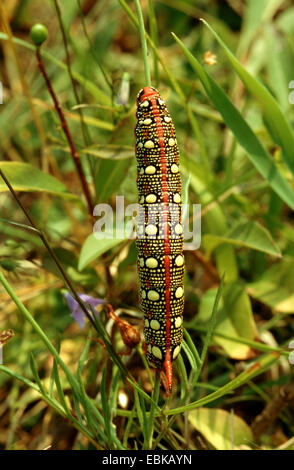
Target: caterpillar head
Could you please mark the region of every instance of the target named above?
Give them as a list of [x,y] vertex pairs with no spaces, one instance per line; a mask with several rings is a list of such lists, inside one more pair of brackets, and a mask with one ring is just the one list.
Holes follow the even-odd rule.
[[138,105],[147,100],[151,97],[160,97],[160,95],[158,91],[155,88],[151,87],[144,87],[144,88],[140,90],[137,96],[137,105]]

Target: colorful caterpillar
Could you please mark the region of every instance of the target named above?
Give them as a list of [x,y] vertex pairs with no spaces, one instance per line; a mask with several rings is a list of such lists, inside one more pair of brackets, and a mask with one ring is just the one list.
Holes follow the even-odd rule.
[[179,170],[179,153],[176,138],[174,125],[164,102],[161,98],[157,90],[152,87],[144,87],[137,96],[137,124],[135,129],[138,172],[137,181],[140,208],[137,231],[138,269],[141,286],[140,295],[140,301],[144,314],[145,328],[144,326],[145,350],[149,363],[159,369],[165,371],[170,392],[172,387],[172,361],[176,359],[180,351],[183,329],[182,325],[183,321],[184,294],[183,285],[184,266],[182,229],[181,220],[181,182]]

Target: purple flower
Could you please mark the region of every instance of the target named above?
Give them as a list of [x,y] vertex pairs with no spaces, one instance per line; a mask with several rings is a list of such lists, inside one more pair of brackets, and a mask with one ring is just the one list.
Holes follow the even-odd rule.
[[[84,312],[76,300],[68,293],[70,292],[65,292],[64,295],[67,302],[68,306],[71,311],[71,314],[81,328],[83,328],[85,323],[85,314]],[[104,304],[105,302],[103,299],[95,298],[86,294],[79,294],[80,299],[85,303],[90,304],[95,310],[95,306]],[[92,315],[91,309],[87,309],[90,315]]]

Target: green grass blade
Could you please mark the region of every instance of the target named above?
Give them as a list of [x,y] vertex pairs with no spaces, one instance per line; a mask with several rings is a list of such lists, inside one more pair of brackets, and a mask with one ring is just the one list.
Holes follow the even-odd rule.
[[204,69],[195,57],[189,51],[174,33],[173,36],[186,56],[191,66],[198,76],[208,96],[222,116],[226,124],[232,131],[240,145],[244,148],[247,153],[248,157],[257,170],[280,197],[290,208],[294,209],[294,191],[281,173],[271,157],[257,138],[252,130],[222,89]]
[[217,314],[218,306],[222,291],[224,282],[225,274],[224,274],[221,280],[215,299],[214,303],[213,308],[209,322],[208,328],[203,347],[201,354],[200,361],[201,361],[200,366],[197,371],[194,377],[194,383],[196,383],[197,382],[201,372],[209,345],[211,341],[213,333],[216,323]]
[[40,392],[42,395],[46,395],[46,392],[38,374],[37,367],[37,365],[33,354],[31,352],[30,359],[30,367],[34,378],[39,388]]
[[294,176],[294,156],[293,152],[294,144],[294,134],[286,118],[279,105],[274,98],[261,82],[255,79],[241,64],[222,40],[209,24],[204,20],[201,21],[207,26],[223,49],[236,72],[244,84],[248,91],[258,99],[262,105],[264,120],[274,142],[282,148],[285,161]]

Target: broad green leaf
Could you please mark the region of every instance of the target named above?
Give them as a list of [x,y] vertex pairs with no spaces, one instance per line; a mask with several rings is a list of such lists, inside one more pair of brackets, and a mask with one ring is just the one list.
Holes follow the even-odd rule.
[[285,116],[274,98],[261,82],[257,80],[249,73],[246,70],[232,53],[222,40],[208,23],[203,21],[210,30],[224,50],[232,65],[249,92],[253,94],[262,104],[264,120],[274,142],[282,148],[284,159],[290,170],[294,175],[294,156],[293,152],[294,144],[294,134]]
[[[98,283],[99,279],[96,272],[92,267],[88,267],[81,272],[78,269],[78,259],[72,252],[61,247],[53,249],[54,253],[58,259],[62,264],[63,268],[70,279],[73,282],[80,285],[94,288]],[[44,268],[48,271],[53,273],[57,276],[62,277],[58,268],[57,268],[55,263],[52,259],[51,255],[46,251],[42,259],[42,263]]]
[[247,291],[253,298],[257,299],[272,308],[275,313],[294,313],[294,292],[293,288],[294,270],[294,259],[289,257],[284,259],[280,262],[274,264],[255,282],[247,284]]
[[78,268],[79,270],[83,270],[87,265],[107,251],[123,242],[125,240],[122,238],[117,238],[115,237],[111,238],[99,239],[95,238],[94,232],[88,236],[85,242],[82,247],[79,259]]
[[219,236],[211,234],[203,235],[202,242],[206,250],[207,256],[211,256],[216,247],[223,243],[227,243],[256,250],[267,253],[271,255],[281,257],[281,254],[279,249],[273,240],[268,230],[267,230],[258,223],[253,221],[249,221],[241,224],[227,232],[224,236]]
[[208,408],[202,407],[189,412],[188,417],[189,421],[194,428],[201,433],[210,444],[217,450],[231,450],[240,448],[243,445],[250,445],[254,440],[252,432],[250,428],[244,420],[238,416],[232,414],[226,410],[215,408]]
[[[44,192],[67,198],[79,200],[77,196],[68,192],[66,187],[52,175],[47,174],[27,163],[19,162],[10,162],[2,161],[0,163],[0,167],[15,191],[32,192]],[[10,190],[0,175],[0,192],[6,192]]]
[[[257,332],[251,307],[250,300],[243,286],[236,282],[227,284],[224,286],[222,298],[220,300],[217,320],[217,324],[215,328],[215,333],[225,334],[237,338],[244,338],[253,340],[256,338]],[[213,341],[222,347],[230,358],[242,360],[252,357],[253,353],[250,347],[244,344],[234,342],[214,335]],[[217,289],[213,288],[206,291],[202,297],[197,318],[198,323],[208,323]]]
[[130,165],[130,160],[128,159],[118,161],[109,159],[107,160],[100,160],[98,163],[96,173],[96,179],[95,183],[98,196],[98,202],[106,202],[110,196],[116,192],[126,176]]

